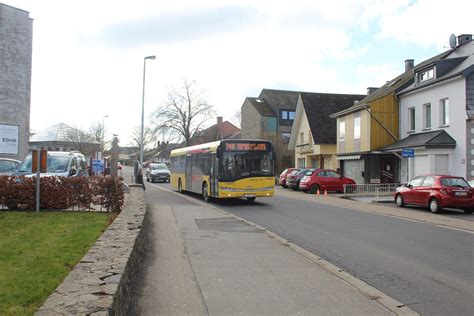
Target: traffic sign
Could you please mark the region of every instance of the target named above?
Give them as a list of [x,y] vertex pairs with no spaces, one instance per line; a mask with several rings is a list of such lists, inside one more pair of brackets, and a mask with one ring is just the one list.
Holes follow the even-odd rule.
[[95,172],[104,172],[104,161],[101,159],[92,159],[92,171]]
[[412,148],[403,148],[402,151],[402,156],[405,157],[414,157],[414,149]]

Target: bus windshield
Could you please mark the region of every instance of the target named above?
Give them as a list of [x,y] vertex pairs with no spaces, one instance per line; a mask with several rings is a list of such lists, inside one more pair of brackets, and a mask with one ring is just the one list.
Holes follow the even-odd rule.
[[271,158],[271,154],[269,152],[255,151],[245,152],[241,151],[241,152],[236,151],[234,152],[224,152],[222,156],[219,171],[220,169],[220,181],[234,181],[243,178],[261,176],[273,176],[273,162]]

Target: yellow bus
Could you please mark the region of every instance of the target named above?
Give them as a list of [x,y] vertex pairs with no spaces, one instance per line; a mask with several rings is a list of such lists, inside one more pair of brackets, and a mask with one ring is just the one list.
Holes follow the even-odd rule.
[[223,140],[177,149],[171,151],[171,164],[170,168],[171,174],[171,186],[180,192],[187,191],[201,194],[206,202],[211,198],[245,198],[250,201],[254,201],[258,197],[270,197],[274,195],[275,178],[274,173],[274,150],[272,142],[264,140]]

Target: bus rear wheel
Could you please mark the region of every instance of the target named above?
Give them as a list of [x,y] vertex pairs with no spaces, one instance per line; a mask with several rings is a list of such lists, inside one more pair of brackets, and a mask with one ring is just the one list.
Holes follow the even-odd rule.
[[202,190],[202,195],[205,202],[209,202],[210,200],[210,196],[209,196],[207,183],[203,183]]
[[180,178],[178,181],[178,191],[179,193],[183,193],[182,187],[182,183]]

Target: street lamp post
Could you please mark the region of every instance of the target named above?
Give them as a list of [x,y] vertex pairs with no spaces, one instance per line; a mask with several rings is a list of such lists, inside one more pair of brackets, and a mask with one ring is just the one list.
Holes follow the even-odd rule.
[[144,147],[144,110],[145,90],[145,80],[146,60],[148,59],[153,60],[157,57],[153,55],[154,56],[148,56],[144,58],[143,76],[143,80],[142,107],[141,127],[140,148],[140,167],[144,166],[143,165]]
[[103,123],[102,128],[103,126],[102,137],[102,153],[101,153],[103,157],[103,153],[105,150],[105,118],[106,118],[110,117],[108,115],[104,115],[103,118]]

